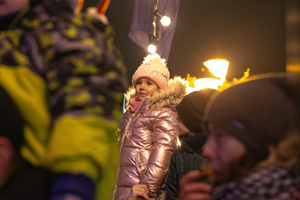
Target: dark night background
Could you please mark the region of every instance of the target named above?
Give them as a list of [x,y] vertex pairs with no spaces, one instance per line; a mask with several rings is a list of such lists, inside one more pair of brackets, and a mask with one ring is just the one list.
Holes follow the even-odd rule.
[[[233,78],[241,78],[246,69],[250,68],[250,74],[285,71],[285,0],[181,0],[176,29],[168,61],[168,67],[171,73],[171,77],[178,75],[184,77],[189,73],[192,76],[199,78],[205,76],[201,70],[204,61],[217,57],[227,59],[230,63],[227,78],[229,81]],[[133,0],[112,0],[106,14],[109,20],[116,30],[116,34],[115,43],[121,51],[127,64],[128,72],[128,80],[130,81],[133,74],[147,53],[129,39],[128,34],[130,23]],[[93,6],[97,5],[98,0],[86,0],[85,7]]]

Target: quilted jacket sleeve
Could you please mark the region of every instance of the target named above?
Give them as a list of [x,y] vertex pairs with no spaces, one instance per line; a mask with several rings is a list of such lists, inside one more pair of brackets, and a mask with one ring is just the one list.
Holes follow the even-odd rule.
[[165,178],[167,174],[170,162],[171,155],[175,148],[176,137],[178,133],[177,118],[177,113],[169,109],[164,109],[161,113],[156,119],[153,125],[153,145],[151,153],[148,160],[147,166],[146,166],[142,176],[140,182],[141,183],[147,184],[150,191],[150,196],[155,196],[158,191],[162,185]]

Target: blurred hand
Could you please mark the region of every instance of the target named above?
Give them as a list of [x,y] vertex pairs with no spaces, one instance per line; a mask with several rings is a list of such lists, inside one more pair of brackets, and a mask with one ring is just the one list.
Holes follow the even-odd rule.
[[128,200],[138,200],[136,199],[140,196],[146,199],[146,200],[150,200],[150,198],[148,196],[149,191],[147,187],[147,185],[143,184],[137,184],[133,186],[130,194]]
[[204,182],[195,182],[195,180],[199,179],[201,175],[199,171],[192,171],[185,174],[185,176],[180,180],[179,184],[180,188],[179,193],[179,198],[176,200],[209,200],[210,198],[210,193],[212,190],[212,186]]

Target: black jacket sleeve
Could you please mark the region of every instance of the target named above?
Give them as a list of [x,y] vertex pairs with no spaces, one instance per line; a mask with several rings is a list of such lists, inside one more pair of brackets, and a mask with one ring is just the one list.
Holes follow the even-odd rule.
[[176,156],[178,149],[176,149],[173,153],[171,157],[170,166],[169,164],[169,169],[167,177],[166,188],[166,200],[176,200],[178,197],[179,191],[178,178],[176,164]]

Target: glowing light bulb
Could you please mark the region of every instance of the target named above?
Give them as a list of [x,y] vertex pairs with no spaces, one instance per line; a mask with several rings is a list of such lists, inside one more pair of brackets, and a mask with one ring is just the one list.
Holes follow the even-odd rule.
[[166,16],[163,16],[160,21],[163,26],[169,26],[171,22],[170,18]]
[[156,46],[152,44],[150,44],[147,49],[149,53],[155,53],[156,51]]

